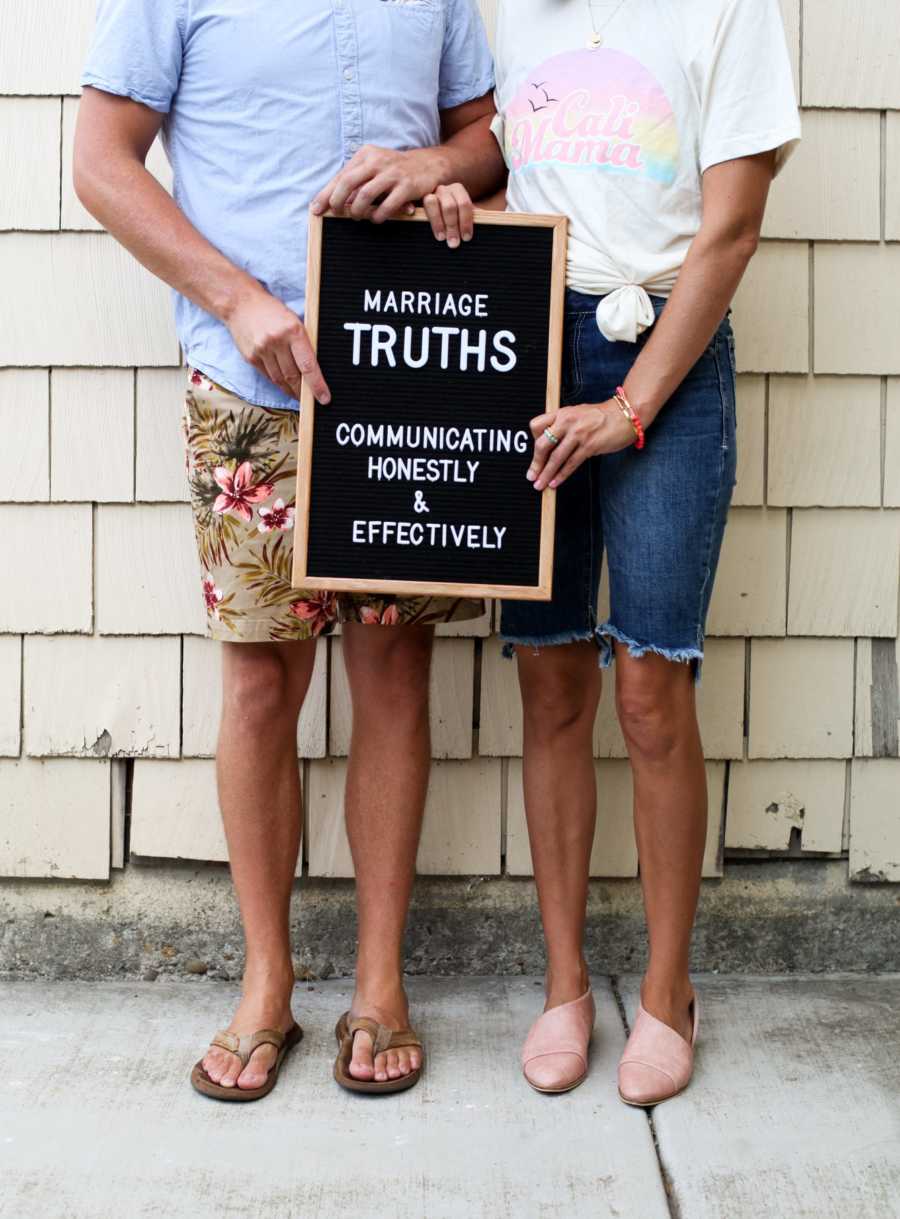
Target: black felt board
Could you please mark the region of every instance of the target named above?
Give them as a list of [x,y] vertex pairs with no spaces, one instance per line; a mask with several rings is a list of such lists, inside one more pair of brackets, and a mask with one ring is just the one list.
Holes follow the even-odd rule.
[[[318,359],[333,397],[326,407],[305,400],[298,482],[298,522],[294,583],[300,586],[398,591],[458,591],[547,599],[551,593],[553,492],[538,494],[524,476],[533,450],[528,421],[548,408],[557,404],[562,280],[560,222],[513,223],[504,215],[497,223],[477,223],[474,239],[454,251],[436,241],[425,221],[393,221],[379,226],[326,216],[310,253],[320,241],[319,267],[311,266],[307,321],[315,330]],[[345,323],[392,327],[397,337],[390,349],[395,367],[382,345],[373,368],[373,330],[347,331]],[[459,335],[434,333],[434,326],[466,328],[473,350],[462,370]],[[427,363],[411,368],[404,360],[405,343],[414,362],[425,352],[423,328],[429,328]],[[450,295],[459,309],[471,297],[472,316],[454,316],[443,303]],[[512,440],[510,451],[490,451],[499,434]],[[367,429],[386,425],[381,444]],[[370,457],[385,477],[371,478]],[[420,465],[403,471],[401,464],[414,458]],[[477,370],[482,341],[484,370]],[[380,290],[380,308],[370,306]],[[399,310],[389,307],[392,290]],[[444,427],[443,436],[424,431]],[[376,334],[387,344],[389,331]],[[443,300],[435,313],[435,293]]]

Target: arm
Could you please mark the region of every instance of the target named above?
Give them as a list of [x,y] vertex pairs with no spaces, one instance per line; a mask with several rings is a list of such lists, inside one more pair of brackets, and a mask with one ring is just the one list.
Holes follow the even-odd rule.
[[[666,306],[624,383],[625,392],[646,430],[708,346],[725,313],[758,244],[768,192],[774,172],[773,151],[711,166],[703,176],[703,219]],[[533,461],[528,475],[538,490],[561,484],[588,456],[624,449],[634,441],[634,431],[614,399],[603,403],[579,405],[536,417],[530,425],[536,441]],[[560,442],[554,447],[542,434],[549,426]]]
[[[337,213],[381,223],[418,201],[440,191],[441,202],[448,200],[445,216],[448,244],[458,245],[460,237],[468,240],[472,231],[470,196],[477,197],[497,189],[505,176],[505,165],[489,125],[495,113],[492,93],[441,112],[442,144],[433,147],[403,151],[367,146],[361,149],[317,196],[311,207],[319,215],[329,209]],[[428,212],[434,222],[437,212]]]
[[146,155],[161,126],[162,115],[138,102],[86,87],[79,112],[75,143],[73,181],[78,197],[90,213],[151,272],[226,324],[242,356],[288,395],[299,399],[302,377],[306,377],[320,403],[330,397],[301,320],[248,273],[235,266],[196,229],[145,166]]

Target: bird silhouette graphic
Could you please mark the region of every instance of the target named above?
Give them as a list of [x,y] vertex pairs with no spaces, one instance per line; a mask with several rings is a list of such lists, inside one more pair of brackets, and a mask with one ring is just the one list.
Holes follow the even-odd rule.
[[541,110],[546,109],[551,103],[558,102],[559,99],[550,96],[545,86],[550,82],[536,82],[532,83],[531,88],[540,92],[543,96],[543,100],[540,105],[536,105],[530,98],[528,100],[533,112],[537,113]]

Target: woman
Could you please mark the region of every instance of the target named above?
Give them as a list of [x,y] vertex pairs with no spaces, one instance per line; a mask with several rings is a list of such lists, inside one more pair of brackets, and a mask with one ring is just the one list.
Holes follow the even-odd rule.
[[[516,656],[524,710],[524,781],[528,826],[548,956],[546,1004],[522,1051],[525,1077],[538,1091],[561,1092],[578,1085],[586,1074],[594,1005],[582,949],[595,805],[592,735],[603,670],[616,660],[616,706],[633,771],[635,824],[650,950],[638,1014],[619,1068],[619,1094],[628,1104],[651,1105],[677,1093],[690,1081],[699,1007],[689,976],[688,957],[705,841],[707,793],[693,691],[703,659],[704,625],[735,475],[735,365],[728,306],[757,245],[769,184],[800,136],[799,123],[778,0],[501,0],[496,47],[498,134],[509,170],[507,208],[519,212],[563,213],[570,218],[562,410],[533,419],[534,453],[529,475],[537,492],[559,487],[553,601],[503,603],[501,634]],[[608,556],[611,610],[606,621],[597,621],[597,587],[603,548]]]

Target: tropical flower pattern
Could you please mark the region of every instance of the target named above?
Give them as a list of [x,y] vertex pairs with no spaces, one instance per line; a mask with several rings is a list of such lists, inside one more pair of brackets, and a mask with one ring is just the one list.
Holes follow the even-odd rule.
[[293,528],[295,510],[293,506],[285,506],[283,498],[279,497],[271,507],[260,507],[258,531],[262,533],[278,530],[285,531]]
[[191,500],[202,575],[201,584],[210,635],[220,640],[253,642],[303,640],[329,634],[340,620],[374,625],[431,624],[472,619],[484,613],[482,601],[432,597],[402,597],[374,594],[346,594],[298,589],[292,586],[293,527],[295,522],[296,460],[299,415],[296,411],[265,408],[246,403],[199,370],[189,369],[182,423]]
[[214,481],[222,489],[214,504],[213,511],[221,513],[231,513],[249,522],[253,517],[252,505],[265,501],[273,493],[273,484],[261,482],[254,484],[252,467],[249,461],[245,461],[233,472],[226,466],[217,467],[214,473]]

